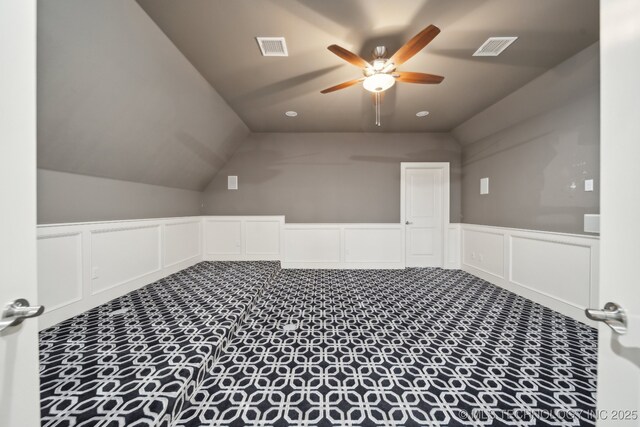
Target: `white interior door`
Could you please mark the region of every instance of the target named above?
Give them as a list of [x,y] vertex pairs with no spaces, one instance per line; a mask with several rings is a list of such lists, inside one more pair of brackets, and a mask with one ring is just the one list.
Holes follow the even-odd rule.
[[[5,306],[9,301],[24,298],[33,303],[37,303],[36,264],[36,0],[1,0],[0,5],[0,143],[0,249],[0,311],[4,310]],[[10,327],[0,333],[0,425],[10,427],[35,427],[40,425],[37,319],[28,319],[19,325]]]
[[638,0],[604,0],[600,2],[601,52],[601,269],[599,297],[601,308],[608,302],[618,303],[625,311],[628,319],[628,331],[621,336],[603,323],[599,325],[598,388],[598,425],[640,425],[640,326],[640,276],[638,272],[638,262],[640,258],[640,189],[640,169],[637,164],[640,158],[640,77],[640,4]]
[[407,267],[442,267],[445,250],[445,242],[444,237],[445,223],[448,224],[448,210],[449,172],[448,163],[402,163],[401,219],[405,226],[405,261]]

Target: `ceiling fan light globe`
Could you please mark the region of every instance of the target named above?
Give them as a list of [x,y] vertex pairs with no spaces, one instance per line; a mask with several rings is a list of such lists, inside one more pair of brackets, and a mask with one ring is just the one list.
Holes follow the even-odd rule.
[[392,75],[388,74],[375,74],[366,78],[363,82],[363,87],[368,91],[375,93],[381,92],[385,91],[390,88],[395,84],[395,79]]

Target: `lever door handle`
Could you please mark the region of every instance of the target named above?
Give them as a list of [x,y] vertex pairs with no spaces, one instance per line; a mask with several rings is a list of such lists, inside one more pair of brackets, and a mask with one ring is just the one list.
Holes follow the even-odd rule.
[[405,225],[409,225],[414,224],[412,222],[408,221],[407,222],[406,220]]
[[18,325],[25,319],[41,315],[44,311],[45,307],[41,305],[39,306],[29,306],[29,302],[25,299],[17,299],[17,300],[9,302],[3,311],[0,320],[0,332],[7,328]]
[[607,302],[603,310],[593,309],[586,309],[585,313],[588,318],[595,321],[601,321],[605,323],[617,333],[622,335],[627,332],[627,317],[624,310],[618,305],[612,302]]

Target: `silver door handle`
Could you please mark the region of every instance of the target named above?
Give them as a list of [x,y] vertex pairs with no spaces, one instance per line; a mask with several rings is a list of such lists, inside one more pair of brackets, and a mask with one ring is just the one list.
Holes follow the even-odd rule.
[[617,333],[621,335],[627,333],[627,317],[623,308],[612,302],[607,302],[603,310],[593,309],[586,309],[585,314],[589,319],[597,321],[603,321]]
[[407,222],[406,220],[405,225],[409,225],[414,224],[412,222],[408,221]]
[[3,311],[0,320],[0,332],[7,328],[18,325],[25,319],[41,315],[44,311],[44,306],[29,306],[29,302],[25,299],[17,299],[17,300],[9,302]]

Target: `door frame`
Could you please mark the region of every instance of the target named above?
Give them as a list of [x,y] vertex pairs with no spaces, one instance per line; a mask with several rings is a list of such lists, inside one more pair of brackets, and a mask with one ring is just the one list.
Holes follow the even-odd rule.
[[407,247],[406,240],[406,214],[405,210],[406,194],[406,171],[409,169],[435,169],[442,170],[443,174],[442,189],[442,205],[443,209],[442,216],[442,223],[441,250],[442,252],[440,268],[445,268],[447,264],[447,260],[449,246],[448,237],[448,230],[450,223],[450,162],[401,162],[401,174],[400,223],[403,228],[404,245],[403,252],[406,266],[406,253]]

